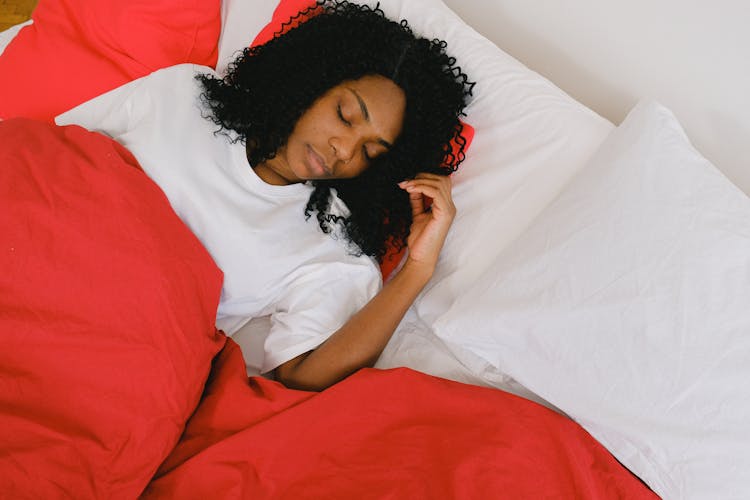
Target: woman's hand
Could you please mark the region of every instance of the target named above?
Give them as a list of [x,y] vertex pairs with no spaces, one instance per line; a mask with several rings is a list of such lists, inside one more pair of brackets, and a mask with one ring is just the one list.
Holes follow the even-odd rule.
[[[415,179],[402,182],[398,185],[409,194],[412,210],[413,221],[410,230],[410,234],[407,240],[408,252],[407,264],[416,265],[426,270],[431,276],[436,266],[438,258],[449,229],[455,217],[456,209],[451,196],[451,179],[447,176],[441,176],[433,174],[422,173],[417,175]],[[432,203],[426,208],[428,200]]]

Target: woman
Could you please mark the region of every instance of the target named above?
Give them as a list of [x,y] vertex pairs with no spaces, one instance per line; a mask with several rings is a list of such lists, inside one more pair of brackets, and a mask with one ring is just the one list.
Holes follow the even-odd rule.
[[[261,46],[244,50],[222,78],[208,69],[185,65],[169,68],[115,90],[58,117],[59,124],[76,123],[111,135],[131,150],[149,176],[161,186],[176,212],[202,241],[226,276],[216,325],[231,335],[252,317],[271,314],[272,328],[265,345],[264,371],[275,370],[276,379],[293,388],[322,390],[362,367],[374,363],[409,306],[433,274],[440,250],[455,213],[448,176],[463,158],[459,119],[472,86],[445,51],[445,42],[414,37],[406,23],[390,22],[380,10],[339,1],[324,1],[299,15],[309,19]],[[373,259],[383,259],[389,241],[408,246],[408,257],[398,273],[382,287]]]

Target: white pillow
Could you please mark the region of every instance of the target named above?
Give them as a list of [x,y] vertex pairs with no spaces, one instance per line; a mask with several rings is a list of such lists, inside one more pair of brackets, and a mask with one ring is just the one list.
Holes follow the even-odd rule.
[[524,234],[488,267],[486,275],[434,323],[435,332],[457,356],[469,362],[478,356],[576,419],[622,462],[664,498],[747,498],[750,493],[750,240],[750,200],[692,147],[671,111],[653,102],[638,105],[558,198],[543,211]]
[[257,34],[268,24],[279,1],[261,0],[222,0],[221,8],[222,22],[221,31],[218,46],[218,56],[216,69],[219,74],[224,73],[229,63],[237,56],[240,51],[249,46]]
[[[612,124],[570,97],[549,81],[525,67],[467,25],[440,0],[380,0],[380,7],[390,19],[407,19],[415,33],[431,38],[440,38],[448,41],[448,49],[471,79],[476,82],[474,97],[467,110],[465,121],[475,128],[476,134],[465,161],[455,176],[454,196],[458,214],[443,252],[440,265],[431,283],[415,305],[420,319],[428,324],[451,304],[456,297],[467,291],[502,249],[520,233],[540,210],[551,201],[578,169],[582,167],[613,128]],[[224,20],[219,49],[220,72],[237,51],[248,45],[270,18],[278,2],[263,0],[223,0]]]

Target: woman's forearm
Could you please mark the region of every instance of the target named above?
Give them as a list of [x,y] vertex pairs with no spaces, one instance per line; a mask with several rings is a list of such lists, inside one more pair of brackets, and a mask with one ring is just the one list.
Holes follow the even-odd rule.
[[276,378],[288,387],[306,390],[322,390],[339,381],[361,368],[373,365],[385,347],[405,313],[431,277],[433,270],[428,266],[408,259],[402,269],[384,286],[382,290],[344,325],[315,350],[306,353],[276,368]]

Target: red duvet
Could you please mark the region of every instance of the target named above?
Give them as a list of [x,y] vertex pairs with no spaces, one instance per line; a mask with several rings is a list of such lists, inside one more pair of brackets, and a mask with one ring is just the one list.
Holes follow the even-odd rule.
[[654,498],[653,494],[577,424],[537,404],[500,391],[446,381],[408,370],[363,370],[321,394],[293,391],[265,379],[247,378],[240,349],[213,328],[222,275],[198,241],[179,220],[158,188],[140,171],[129,153],[107,138],[76,127],[56,127],[27,120],[0,121],[0,496],[7,498],[352,498]]

